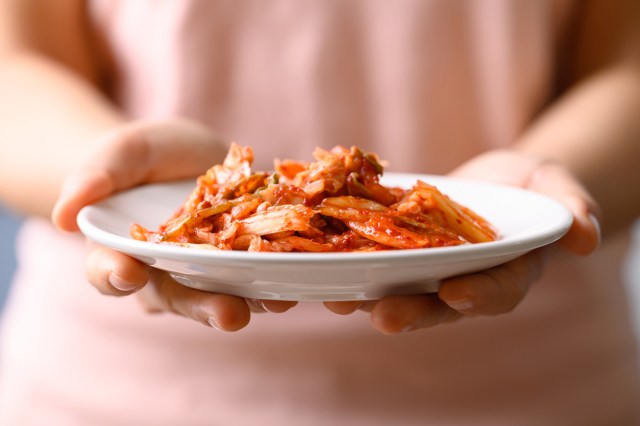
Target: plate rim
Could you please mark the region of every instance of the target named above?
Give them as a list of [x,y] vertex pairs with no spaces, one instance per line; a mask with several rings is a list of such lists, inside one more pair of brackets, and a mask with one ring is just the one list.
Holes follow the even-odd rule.
[[81,209],[77,217],[77,222],[81,232],[88,238],[99,244],[130,255],[168,260],[215,264],[219,262],[251,262],[255,264],[281,265],[312,263],[346,263],[363,264],[386,261],[397,262],[406,262],[428,258],[434,260],[449,258],[453,255],[475,259],[487,258],[509,254],[515,251],[523,253],[552,243],[560,239],[569,229],[573,221],[573,217],[570,211],[558,201],[545,195],[527,189],[494,182],[446,176],[414,173],[385,172],[384,180],[402,179],[423,180],[436,186],[442,181],[479,186],[498,187],[502,190],[523,193],[530,197],[536,197],[554,205],[565,214],[563,218],[558,217],[556,226],[539,233],[519,237],[516,241],[509,237],[490,242],[448,247],[439,247],[374,251],[376,252],[324,252],[320,253],[298,252],[255,252],[197,249],[165,245],[142,241],[109,232],[97,226],[91,219],[94,212],[101,210],[103,205],[112,202],[115,198],[152,187],[195,185],[195,179],[186,179],[153,183],[137,186],[115,194]]

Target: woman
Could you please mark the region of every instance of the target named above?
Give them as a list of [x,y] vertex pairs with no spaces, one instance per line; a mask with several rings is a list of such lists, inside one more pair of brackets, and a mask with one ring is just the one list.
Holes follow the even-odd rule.
[[[637,420],[638,366],[617,266],[626,245],[625,229],[638,212],[638,151],[640,95],[637,6],[632,2],[520,2],[340,2],[167,2],[69,1],[65,8],[36,0],[3,2],[2,62],[2,140],[12,141],[1,165],[3,199],[35,217],[25,224],[20,241],[20,269],[4,324],[2,418],[6,423],[119,424],[532,424],[634,424]],[[195,176],[222,158],[230,138],[255,148],[258,169],[269,168],[272,157],[306,158],[315,146],[357,145],[390,161],[390,170],[445,173],[512,184],[540,191],[565,203],[575,215],[572,229],[560,243],[486,272],[444,281],[438,294],[389,298],[365,304],[327,304],[331,312],[316,304],[246,301],[238,297],[193,291],[125,256],[99,247],[88,248],[77,234],[59,234],[43,217],[51,213],[58,228],[74,232],[77,211],[86,204],[140,183]],[[138,300],[148,312],[169,311],[233,334],[218,333],[173,315],[151,316],[139,309]],[[128,298],[107,298],[89,289],[81,266],[86,256],[89,281],[101,292]],[[605,244],[588,258],[598,244],[600,207]],[[247,328],[251,309],[282,313],[255,316]]]

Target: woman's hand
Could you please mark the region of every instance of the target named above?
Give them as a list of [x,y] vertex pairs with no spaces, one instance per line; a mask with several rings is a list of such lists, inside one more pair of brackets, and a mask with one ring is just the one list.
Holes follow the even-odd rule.
[[362,302],[326,302],[325,307],[338,314],[349,314],[359,309],[370,312],[373,327],[383,333],[390,334],[430,327],[445,322],[453,321],[467,315],[497,315],[512,311],[525,297],[530,287],[541,275],[549,255],[560,248],[579,255],[587,255],[599,247],[600,233],[598,222],[599,208],[584,188],[567,170],[557,163],[547,161],[513,150],[500,150],[485,153],[464,164],[453,172],[453,176],[476,179],[512,185],[536,191],[555,199],[570,209],[574,216],[574,221],[568,233],[557,243],[531,252],[508,263],[477,273],[446,279],[441,283],[438,293],[412,296],[389,296],[378,301]]
[[[221,162],[227,152],[227,145],[203,126],[187,120],[174,120],[162,122],[136,122],[122,126],[103,136],[96,149],[78,170],[67,178],[52,214],[53,223],[63,231],[78,232],[76,217],[81,208],[119,191],[145,183],[192,177],[201,174],[213,164]],[[87,260],[87,275],[90,282],[103,294],[121,296],[136,293],[143,307],[150,312],[169,311],[225,331],[239,330],[248,324],[251,312],[283,312],[296,304],[292,302],[247,300],[238,297],[195,290],[179,284],[166,273],[150,267],[124,254],[93,244]]]

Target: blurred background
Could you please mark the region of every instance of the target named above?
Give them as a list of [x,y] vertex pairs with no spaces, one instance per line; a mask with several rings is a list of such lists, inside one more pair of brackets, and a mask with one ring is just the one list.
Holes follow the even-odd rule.
[[0,204],[0,308],[4,305],[9,287],[11,278],[15,268],[14,240],[19,223],[19,218],[9,212]]
[[632,312],[634,316],[634,325],[636,329],[636,334],[640,339],[640,219],[636,221],[633,235],[634,237],[632,250],[627,258],[625,268],[623,272],[625,276],[631,305],[634,309]]

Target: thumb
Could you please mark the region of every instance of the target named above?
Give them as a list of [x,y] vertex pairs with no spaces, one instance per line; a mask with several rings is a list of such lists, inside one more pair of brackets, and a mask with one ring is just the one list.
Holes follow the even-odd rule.
[[529,185],[530,189],[537,191],[557,200],[564,205],[573,213],[574,219],[569,231],[560,241],[560,245],[566,249],[578,255],[588,255],[598,248],[601,241],[601,237],[599,221],[601,214],[600,208],[587,191],[570,172],[559,165],[551,162],[542,165],[536,170],[532,177]]
[[227,143],[213,134],[207,127],[182,118],[169,121],[159,122],[133,122],[113,130],[102,137],[98,142],[95,149],[80,168],[68,176],[63,185],[61,194],[54,207],[51,219],[55,226],[64,231],[77,231],[76,216],[83,207],[106,197],[116,192],[145,183],[178,179],[194,176],[202,173],[213,164],[222,160],[227,150]]
[[105,197],[114,192],[115,183],[110,174],[105,171],[95,170],[97,171],[79,171],[68,177],[65,181],[60,195],[53,208],[51,218],[52,222],[58,229],[69,232],[75,232],[79,230],[76,222],[76,218],[79,212],[84,206],[95,202]]

